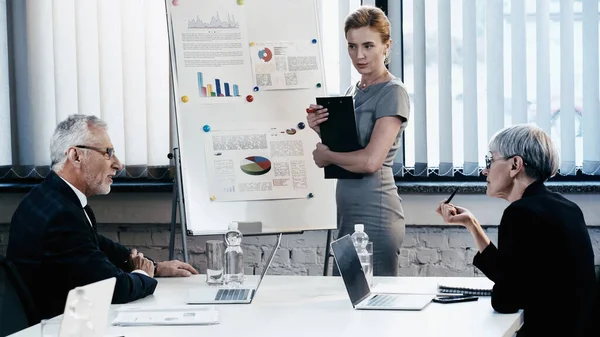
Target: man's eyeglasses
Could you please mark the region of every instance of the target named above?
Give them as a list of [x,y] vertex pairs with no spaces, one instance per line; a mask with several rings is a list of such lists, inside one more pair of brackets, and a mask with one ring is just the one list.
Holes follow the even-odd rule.
[[[513,155],[505,157],[491,158],[493,157],[489,154],[485,156],[486,169],[490,169],[492,163],[497,160],[501,159],[508,160],[512,158],[517,156],[518,155]],[[528,163],[524,161],[524,165],[528,167]]]
[[81,145],[77,145],[74,147],[85,149],[93,150],[98,152],[108,157],[107,158],[107,159],[111,159],[113,156],[115,152],[114,148],[107,148],[103,149],[89,146]]

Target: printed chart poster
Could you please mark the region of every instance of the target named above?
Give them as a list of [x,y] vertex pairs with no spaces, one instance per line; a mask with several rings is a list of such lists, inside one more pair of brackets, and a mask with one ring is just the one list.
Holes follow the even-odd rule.
[[304,88],[314,88],[320,81],[321,76],[319,46],[309,41],[296,41],[294,42],[257,42],[251,43],[250,51],[252,63],[254,82],[258,87],[264,90],[297,89]]
[[210,198],[214,201],[240,201],[278,199],[306,198],[308,191],[306,155],[301,133],[294,133],[284,130],[271,130],[266,132],[260,131],[212,131],[205,135],[205,149]]
[[236,1],[190,0],[179,0],[175,6],[169,1],[172,20],[178,74],[179,94],[183,96],[189,96],[190,102],[213,103],[230,103],[239,101],[253,90],[251,75],[251,66],[249,58],[246,25],[243,9]]

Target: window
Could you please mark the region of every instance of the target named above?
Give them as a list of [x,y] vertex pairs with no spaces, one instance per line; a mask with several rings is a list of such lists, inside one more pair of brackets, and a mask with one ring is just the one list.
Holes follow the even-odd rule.
[[164,0],[112,1],[27,1],[0,1],[0,125],[0,179],[40,178],[49,172],[50,156],[49,141],[55,125],[71,114],[80,113],[97,115],[107,122],[112,141],[119,157],[125,166],[119,177],[160,179],[169,177],[170,128],[169,117],[169,52]]
[[411,97],[412,121],[405,132],[405,172],[424,177],[433,171],[441,175],[451,175],[457,171],[467,175],[478,175],[483,166],[489,138],[498,130],[513,123],[535,123],[549,133],[561,154],[561,175],[573,175],[579,170],[586,174],[600,174],[600,136],[598,69],[598,1],[550,0],[467,0],[459,1],[437,0],[431,1],[403,0],[403,53],[404,81]]

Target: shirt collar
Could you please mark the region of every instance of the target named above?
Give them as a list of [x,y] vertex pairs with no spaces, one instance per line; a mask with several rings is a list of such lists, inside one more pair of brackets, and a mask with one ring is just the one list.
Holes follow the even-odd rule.
[[80,201],[83,209],[87,204],[87,198],[84,193],[79,190],[66,180],[63,178],[59,176],[74,192]]

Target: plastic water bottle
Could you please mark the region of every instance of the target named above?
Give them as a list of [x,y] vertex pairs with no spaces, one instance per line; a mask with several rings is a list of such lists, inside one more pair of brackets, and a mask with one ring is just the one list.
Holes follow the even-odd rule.
[[93,311],[93,303],[85,296],[85,292],[83,288],[76,288],[76,298],[69,304],[67,314],[70,316],[68,320],[72,323],[67,326],[66,335],[69,337],[90,337],[95,336],[95,328],[91,318]]
[[241,246],[242,234],[238,229],[238,222],[230,222],[229,229],[225,235],[224,240],[227,247],[224,254],[225,256],[225,266],[224,283],[229,287],[238,287],[242,285],[244,276],[243,252]]
[[351,237],[355,248],[357,252],[362,268],[366,278],[369,285],[372,286],[373,277],[372,252],[367,251],[367,246],[369,243],[369,239],[368,235],[364,231],[364,224],[355,224],[354,228],[355,230]]

